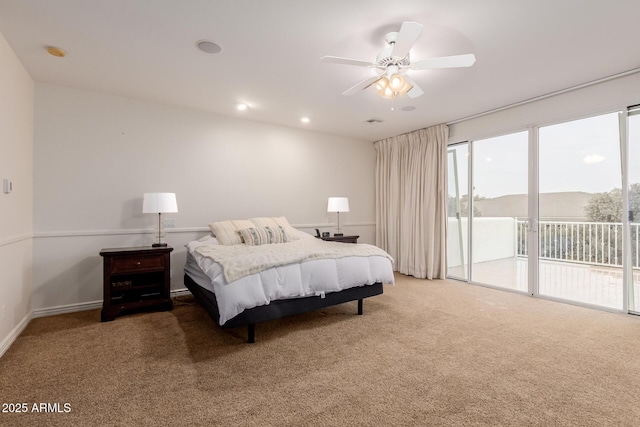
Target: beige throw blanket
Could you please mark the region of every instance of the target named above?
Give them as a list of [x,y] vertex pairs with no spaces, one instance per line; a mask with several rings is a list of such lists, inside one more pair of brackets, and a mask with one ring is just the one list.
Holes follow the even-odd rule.
[[200,246],[195,249],[200,254],[213,260],[222,266],[226,282],[230,283],[243,277],[274,267],[316,259],[335,259],[354,256],[383,256],[393,262],[392,258],[383,250],[375,246],[364,244],[349,244],[337,242],[326,242],[319,239],[310,239],[306,238],[286,243],[263,245],[259,246],[235,245],[214,245]]

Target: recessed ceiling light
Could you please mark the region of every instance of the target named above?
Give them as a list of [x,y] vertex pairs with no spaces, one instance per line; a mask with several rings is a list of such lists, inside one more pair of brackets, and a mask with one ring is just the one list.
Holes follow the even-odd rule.
[[213,42],[206,40],[201,40],[197,42],[196,41],[196,46],[202,51],[209,54],[218,54],[222,52],[223,48],[219,45]]
[[48,48],[47,46],[47,51],[49,54],[53,56],[62,58],[66,56],[66,52],[62,49],[55,47],[49,46]]
[[242,111],[244,111],[248,109],[248,105],[244,103],[237,103],[235,106],[237,110]]
[[311,120],[307,117],[303,117],[299,120],[303,123],[309,123],[310,121]]

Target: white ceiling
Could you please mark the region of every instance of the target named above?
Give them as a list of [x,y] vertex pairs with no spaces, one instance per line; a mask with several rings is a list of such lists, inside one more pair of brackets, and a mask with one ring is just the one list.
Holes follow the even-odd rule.
[[[35,81],[50,83],[181,106],[270,123],[353,137],[372,141],[440,123],[444,123],[548,93],[640,67],[639,0],[406,0],[388,1],[364,0],[117,0],[0,0],[0,30]],[[395,111],[391,111],[392,102],[378,97],[372,88],[346,98],[341,93],[367,76],[367,68],[320,63],[322,55],[342,56],[374,61],[388,31],[397,31],[404,20],[422,23],[425,28],[411,52],[412,60],[471,53],[478,59],[472,68],[409,71],[426,94],[413,100],[405,97],[395,101]],[[223,46],[223,54],[208,55],[195,48],[195,43],[205,38]],[[57,46],[68,51],[63,60],[46,54],[45,46]],[[240,101],[250,104],[250,109],[240,114],[233,106]],[[364,121],[375,117],[384,122],[373,126]],[[305,125],[299,122],[300,116],[310,116],[311,122]]]

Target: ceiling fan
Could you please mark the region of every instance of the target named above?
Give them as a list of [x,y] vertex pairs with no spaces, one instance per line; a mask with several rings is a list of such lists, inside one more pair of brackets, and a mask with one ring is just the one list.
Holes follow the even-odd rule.
[[348,96],[375,84],[375,89],[380,96],[387,99],[391,99],[407,94],[411,99],[421,96],[425,92],[405,73],[409,70],[419,70],[439,68],[445,68],[468,67],[474,64],[476,57],[472,54],[467,54],[427,59],[412,62],[410,56],[410,50],[421,33],[423,26],[416,22],[406,21],[401,24],[400,32],[389,32],[385,37],[388,46],[379,52],[374,62],[363,60],[330,56],[322,56],[321,61],[327,63],[334,63],[367,67],[371,68],[376,74],[366,78],[342,93]]

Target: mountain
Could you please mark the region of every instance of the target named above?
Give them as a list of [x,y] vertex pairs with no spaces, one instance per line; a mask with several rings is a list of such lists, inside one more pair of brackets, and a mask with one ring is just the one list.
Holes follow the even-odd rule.
[[[592,194],[584,192],[561,192],[557,193],[543,193],[539,195],[539,210],[540,220],[557,221],[586,221],[585,208]],[[475,210],[480,212],[482,217],[511,217],[528,218],[527,203],[528,197],[525,193],[515,195],[507,195],[489,199],[478,200],[474,202]]]

